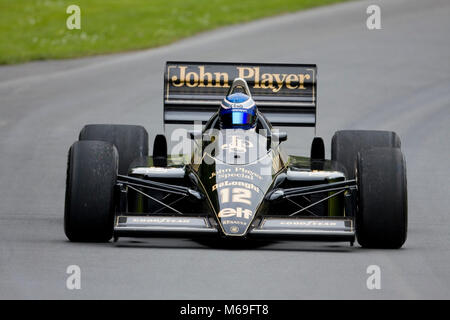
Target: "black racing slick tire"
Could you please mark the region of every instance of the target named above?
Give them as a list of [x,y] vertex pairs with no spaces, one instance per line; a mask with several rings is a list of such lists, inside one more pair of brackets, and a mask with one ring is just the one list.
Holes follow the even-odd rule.
[[406,240],[407,236],[407,190],[406,167],[404,158],[400,149],[396,148],[375,148],[368,150],[362,150],[357,157],[357,165],[356,176],[358,189],[357,194],[356,233],[358,242],[362,247],[369,248],[382,248],[393,249],[400,248]]
[[401,144],[400,139],[395,132],[387,131],[361,130],[342,130],[335,133],[332,139],[331,150],[332,159],[343,165],[347,172],[347,179],[355,179],[355,162],[359,151],[380,147],[400,148]]
[[128,171],[131,164],[136,158],[148,156],[148,134],[145,128],[141,126],[131,125],[92,124],[84,126],[79,135],[79,141],[90,140],[102,141],[109,142],[116,146],[119,154],[119,168],[118,173],[122,175],[128,174]]
[[117,181],[118,159],[119,159],[117,150],[115,146],[109,142],[97,141],[78,141],[73,144],[69,150],[66,183],[64,226],[66,236],[70,241],[81,242],[106,242],[110,240],[113,234],[114,206],[114,187]]

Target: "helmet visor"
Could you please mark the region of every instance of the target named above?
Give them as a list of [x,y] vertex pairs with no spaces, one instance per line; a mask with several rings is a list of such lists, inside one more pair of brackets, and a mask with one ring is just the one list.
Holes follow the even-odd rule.
[[229,128],[240,128],[247,129],[253,127],[255,122],[256,116],[254,112],[250,112],[247,110],[230,110],[230,111],[222,114],[221,117],[222,127],[226,129]]

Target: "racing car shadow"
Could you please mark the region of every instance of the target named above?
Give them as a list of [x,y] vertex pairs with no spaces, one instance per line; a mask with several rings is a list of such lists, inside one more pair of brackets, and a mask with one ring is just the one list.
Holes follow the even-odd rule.
[[243,250],[282,251],[305,252],[339,252],[346,253],[358,250],[345,243],[309,242],[283,241],[264,241],[260,240],[256,241],[229,240],[207,239],[178,239],[156,238],[146,239],[124,238],[115,243],[115,247],[140,248],[165,249],[207,249],[226,250],[239,251]]

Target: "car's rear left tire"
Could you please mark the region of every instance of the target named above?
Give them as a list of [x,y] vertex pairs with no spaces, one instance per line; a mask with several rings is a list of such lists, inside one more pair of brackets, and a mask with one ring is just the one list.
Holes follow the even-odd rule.
[[331,158],[336,161],[344,167],[346,171],[348,179],[355,179],[355,164],[358,152],[374,148],[383,147],[400,148],[401,144],[400,139],[396,133],[391,131],[363,130],[342,130],[336,132],[332,138],[331,151]]
[[406,167],[404,158],[400,149],[396,148],[376,148],[368,150],[363,150],[358,153],[356,175],[358,191],[357,196],[356,233],[358,242],[362,247],[369,248],[386,248],[393,249],[400,248],[406,240],[407,236],[407,190]]
[[78,141],[73,144],[69,150],[66,183],[64,226],[66,236],[70,241],[83,242],[106,242],[110,240],[113,234],[114,206],[114,187],[117,181],[118,159],[118,153],[116,147],[112,144],[108,142],[98,141]]

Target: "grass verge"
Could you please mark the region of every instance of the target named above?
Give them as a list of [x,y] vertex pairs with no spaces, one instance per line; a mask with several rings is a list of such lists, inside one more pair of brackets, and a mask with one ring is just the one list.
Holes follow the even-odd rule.
[[[203,31],[227,25],[245,22],[263,17],[296,11],[317,6],[345,1],[347,0],[107,0],[0,0],[0,64],[10,64],[35,60],[69,58],[147,48],[164,45]],[[67,6],[77,4],[81,10],[81,30],[67,30],[66,21],[69,16],[66,12]]]

